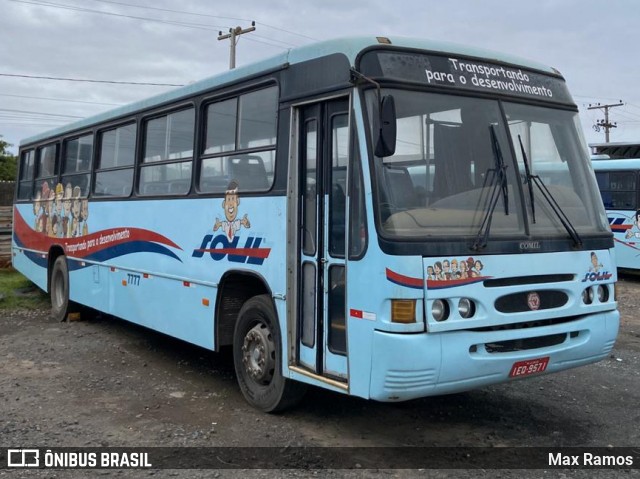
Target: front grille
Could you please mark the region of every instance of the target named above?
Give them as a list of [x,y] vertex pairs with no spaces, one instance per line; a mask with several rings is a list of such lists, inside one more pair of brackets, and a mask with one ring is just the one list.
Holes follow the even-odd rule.
[[[527,312],[532,310],[528,303],[528,296],[531,292],[519,292],[498,298],[495,302],[495,307],[497,311],[504,313],[510,313]],[[565,305],[568,301],[568,295],[562,291],[548,290],[536,292],[540,298],[539,307],[535,310],[542,310],[558,308]]]
[[489,343],[484,344],[485,348],[488,353],[504,353],[528,350],[553,346],[563,343],[567,338],[567,334],[564,333],[545,336],[530,338],[511,340]]

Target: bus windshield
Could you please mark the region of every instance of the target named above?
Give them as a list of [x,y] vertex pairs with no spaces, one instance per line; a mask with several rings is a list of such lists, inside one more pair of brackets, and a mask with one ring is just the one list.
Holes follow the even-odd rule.
[[[395,98],[397,117],[397,145],[393,156],[375,159],[376,196],[378,220],[384,236],[415,239],[435,237],[478,236],[484,231],[488,238],[535,236],[567,236],[567,229],[540,187],[527,176],[527,169],[541,181],[575,230],[581,234],[607,233],[607,224],[603,209],[597,200],[597,191],[579,132],[577,112],[513,103],[501,103],[497,100],[435,93],[384,89],[382,94],[391,94]],[[368,112],[376,111],[377,96],[370,90],[367,95]],[[488,219],[491,231],[485,231]]]

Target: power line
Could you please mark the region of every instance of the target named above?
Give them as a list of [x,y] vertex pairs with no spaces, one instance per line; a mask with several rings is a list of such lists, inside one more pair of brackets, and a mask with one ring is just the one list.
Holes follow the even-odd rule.
[[110,103],[96,102],[77,100],[56,98],[40,97],[20,95],[10,94],[0,94],[0,96],[16,98],[28,99],[35,100],[42,100],[53,101],[66,102],[86,104],[96,105],[115,106],[120,106],[123,104],[117,103]]
[[39,115],[57,117],[66,118],[79,119],[84,117],[72,115],[57,114],[40,112],[27,111],[23,110],[12,109],[8,109],[0,108],[0,112],[22,113],[24,114]]
[[65,4],[60,4],[49,2],[44,2],[25,0],[7,0],[14,2],[61,9],[83,12],[100,14],[104,15],[134,19],[144,21],[148,21],[170,25],[213,31],[224,27],[212,25],[198,24],[193,23],[164,20],[147,17],[142,17],[115,13],[98,10],[94,10]]
[[[63,81],[82,82],[116,84],[134,85],[153,86],[165,86],[178,87],[185,86],[182,84],[173,84],[157,83],[141,82],[121,81],[105,80],[85,79],[69,78],[59,77],[41,76],[21,74],[0,73],[0,76],[25,78],[34,79],[41,79]],[[14,1],[16,0],[9,0]]]
[[[155,7],[132,4],[110,0],[91,0],[97,2],[98,2],[145,9],[174,13],[204,17],[246,22],[253,21],[249,19],[226,16],[215,15],[198,12],[193,12]],[[303,34],[295,32],[261,22],[257,22],[262,26],[294,35],[316,41],[319,41],[316,38]]]

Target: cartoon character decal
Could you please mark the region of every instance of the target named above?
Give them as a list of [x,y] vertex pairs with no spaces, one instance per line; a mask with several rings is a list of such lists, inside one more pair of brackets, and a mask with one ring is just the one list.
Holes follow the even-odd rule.
[[241,228],[250,229],[251,224],[247,213],[240,220],[239,215],[240,200],[239,195],[239,183],[233,179],[228,186],[222,203],[225,219],[216,218],[213,228],[213,233],[220,230],[220,234],[205,234],[200,243],[199,247],[193,250],[192,258],[202,258],[207,254],[215,261],[227,260],[231,262],[258,265],[262,265],[270,254],[272,248],[261,246],[266,238],[253,234],[241,239]]
[[632,219],[632,224],[630,228],[626,230],[625,239],[640,239],[640,210],[637,210]]
[[217,216],[213,229],[215,231],[222,228],[230,242],[232,241],[237,232],[242,228],[240,227],[250,228],[250,222],[246,213],[242,219],[237,219],[238,213],[238,207],[240,204],[240,199],[238,193],[238,183],[234,180],[229,183],[225,195],[222,205],[226,219],[221,221]]
[[587,273],[583,276],[582,282],[591,282],[602,281],[610,279],[612,275],[603,265],[599,260],[595,252],[591,252],[590,257],[591,262]]
[[33,210],[35,217],[35,231],[50,237],[69,238],[89,235],[86,220],[88,216],[88,200],[81,198],[82,192],[79,186],[73,186],[70,182],[64,187],[61,182],[51,189],[47,181],[43,181],[40,189],[36,192],[33,202]]
[[480,259],[475,259],[470,257],[466,259],[445,259],[441,261],[437,261],[431,266],[427,266],[427,280],[438,282],[464,280],[476,278],[485,278],[482,273],[484,266]]

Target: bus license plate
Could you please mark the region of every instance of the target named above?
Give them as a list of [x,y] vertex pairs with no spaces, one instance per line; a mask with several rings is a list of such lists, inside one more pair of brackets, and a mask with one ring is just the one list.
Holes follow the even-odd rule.
[[520,377],[540,373],[546,370],[549,361],[549,357],[545,357],[529,360],[521,361],[514,363],[512,367],[510,372],[509,377]]

